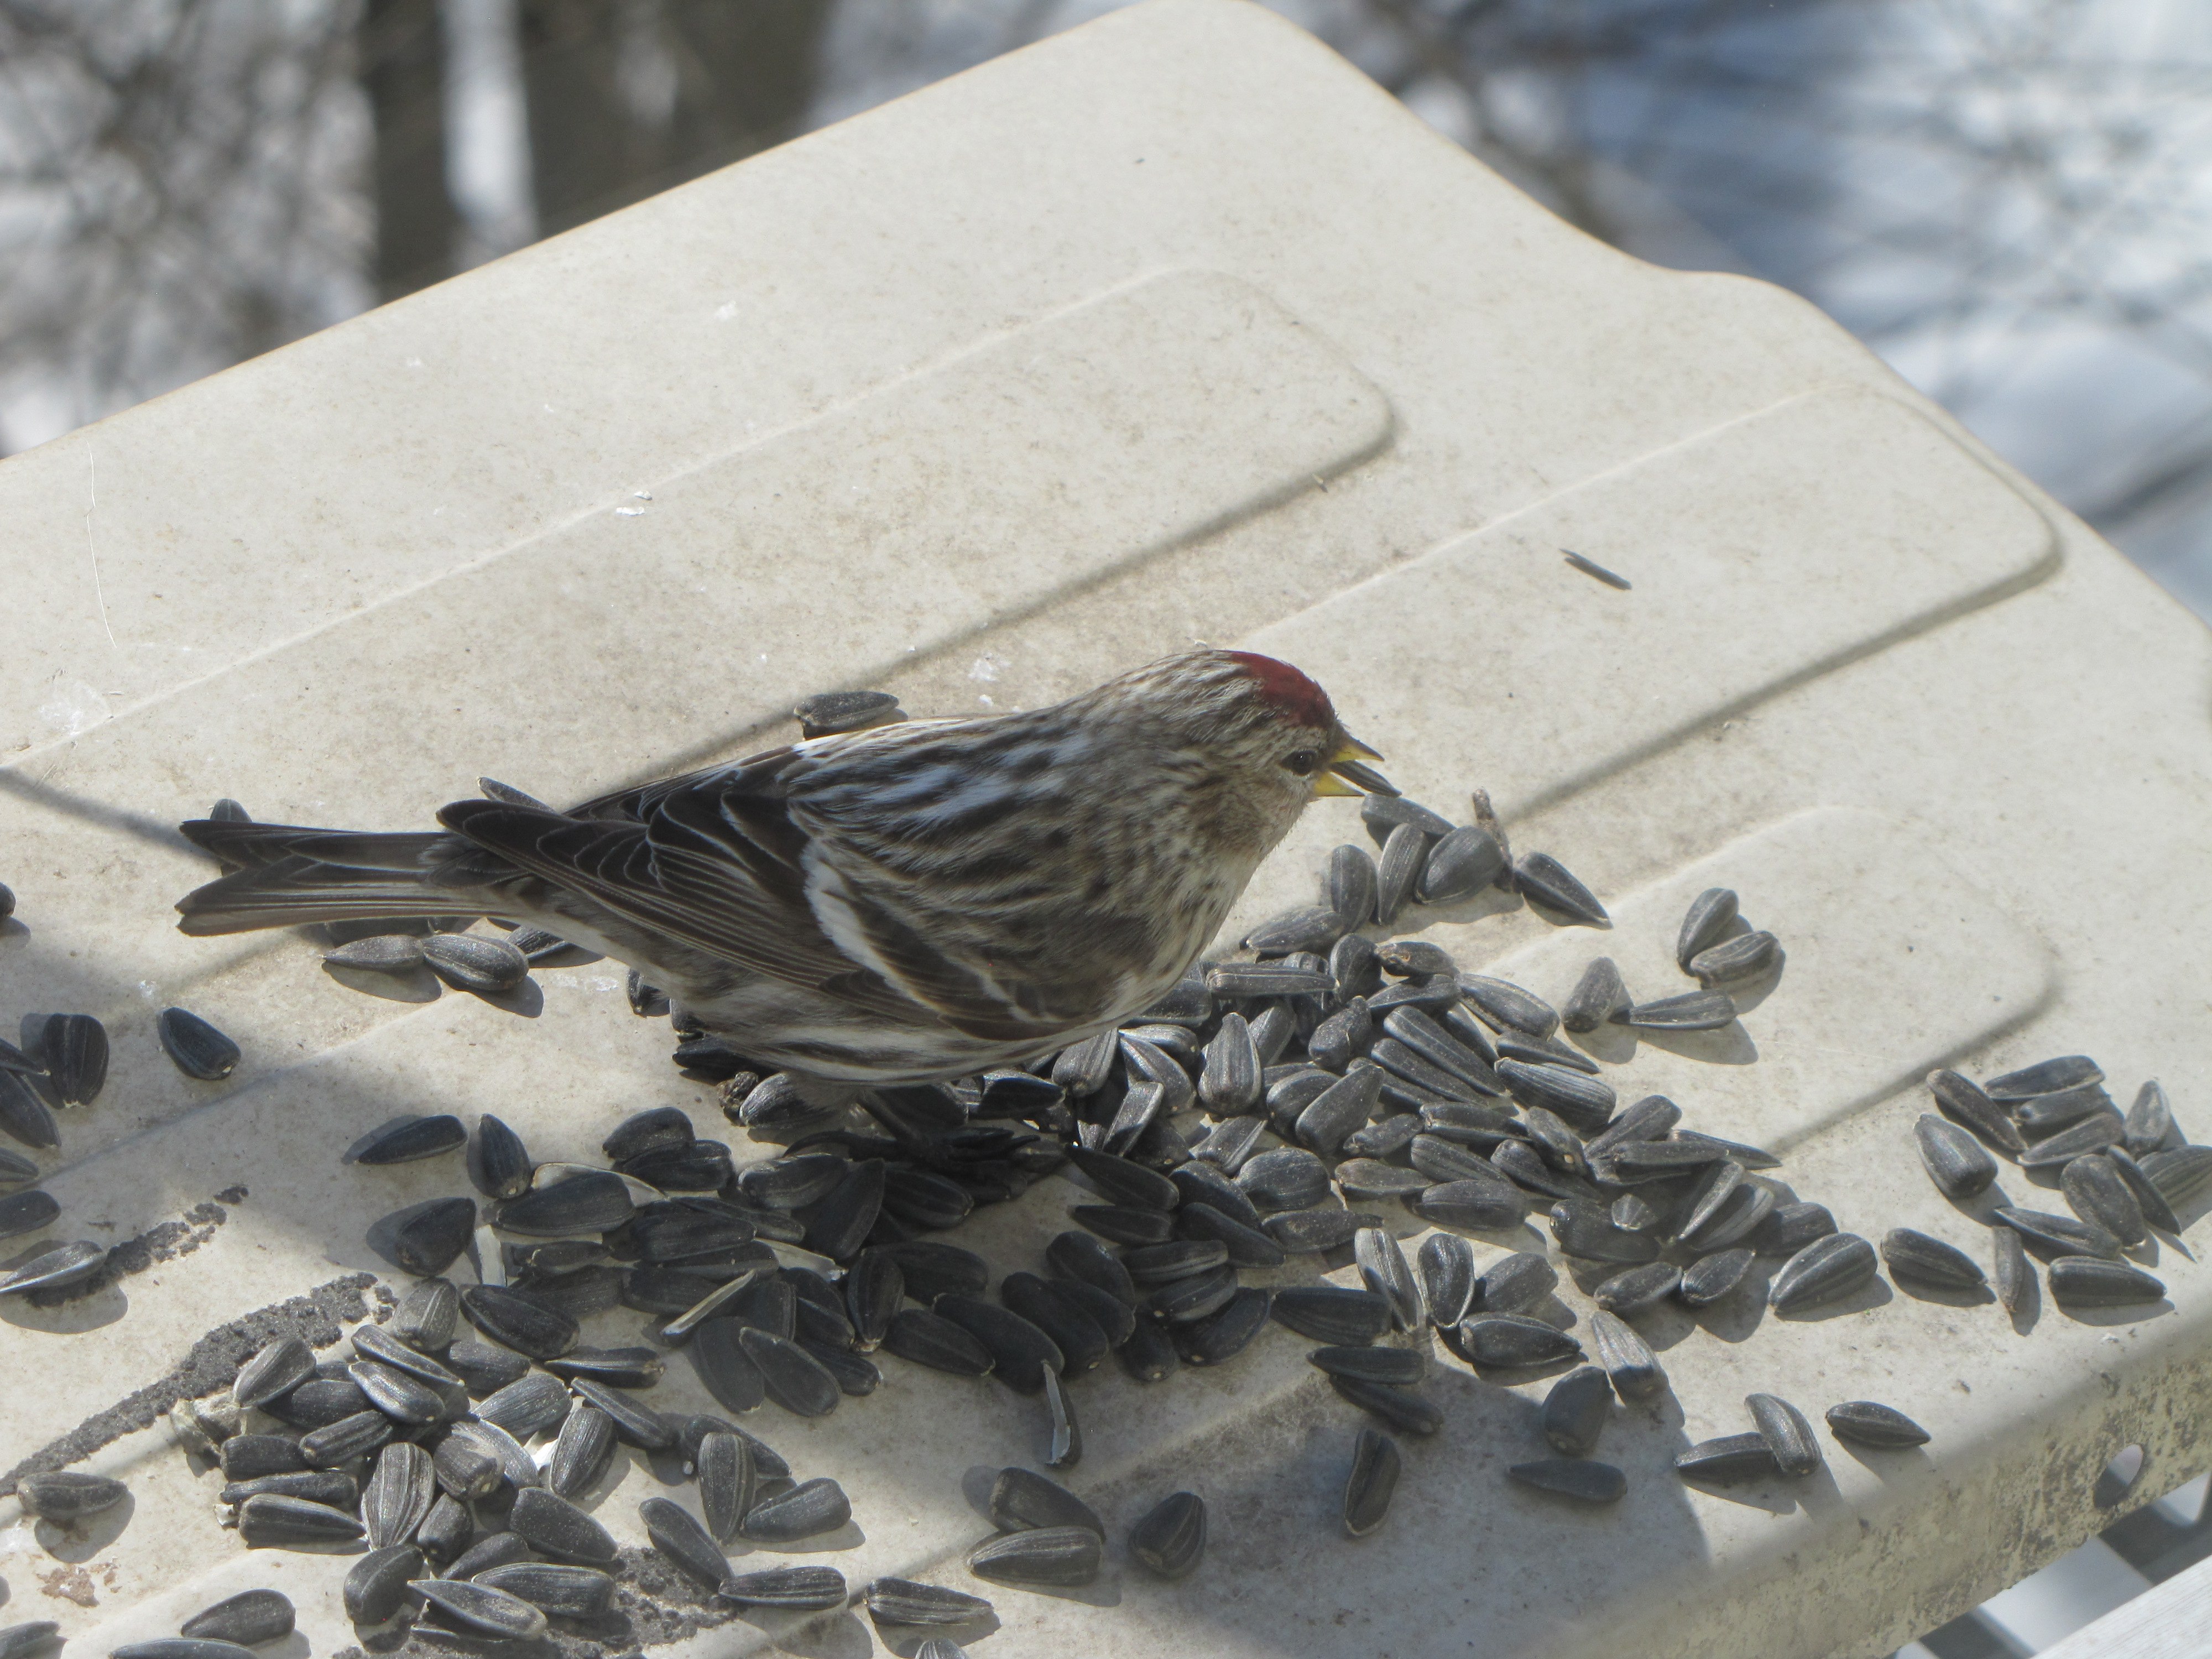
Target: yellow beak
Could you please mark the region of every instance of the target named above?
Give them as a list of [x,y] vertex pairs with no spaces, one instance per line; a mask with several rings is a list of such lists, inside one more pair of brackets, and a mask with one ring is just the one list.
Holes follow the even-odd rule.
[[1361,762],[1383,759],[1378,752],[1346,732],[1340,745],[1314,781],[1312,793],[1316,797],[1358,797],[1371,793],[1395,796],[1400,793],[1380,774]]

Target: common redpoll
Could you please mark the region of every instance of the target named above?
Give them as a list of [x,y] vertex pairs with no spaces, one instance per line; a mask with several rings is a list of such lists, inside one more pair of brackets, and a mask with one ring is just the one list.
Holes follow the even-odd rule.
[[479,914],[532,926],[629,964],[748,1058],[824,1079],[866,1085],[946,1079],[1027,1060],[1106,1029],[1157,1000],[1210,940],[1260,862],[1316,795],[1355,795],[1379,780],[1358,760],[1380,757],[1344,732],[1324,691],[1295,667],[1252,653],[1205,649],[1160,659],[1053,707],[985,718],[919,720],[823,738],[591,800],[564,813],[504,799],[463,799],[440,811],[443,832],[374,834],[206,818],[180,826],[190,840],[238,868],[181,901],[182,931],[208,936],[308,922]]

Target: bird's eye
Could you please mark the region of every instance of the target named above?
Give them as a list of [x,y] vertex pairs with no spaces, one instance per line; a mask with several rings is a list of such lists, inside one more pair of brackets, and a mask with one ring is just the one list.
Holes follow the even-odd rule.
[[1283,763],[1286,769],[1299,778],[1310,777],[1320,765],[1320,757],[1316,750],[1301,750],[1292,753]]

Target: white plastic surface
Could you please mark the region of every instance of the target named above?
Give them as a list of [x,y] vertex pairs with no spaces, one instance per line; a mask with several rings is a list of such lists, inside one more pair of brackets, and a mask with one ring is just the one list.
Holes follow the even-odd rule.
[[[0,1008],[98,1012],[117,1046],[106,1095],[64,1117],[54,1238],[159,1237],[171,1254],[94,1298],[47,1312],[0,1302],[0,1462],[15,1463],[167,1374],[211,1328],[383,1265],[363,1241],[379,1215],[464,1187],[454,1159],[364,1171],[337,1152],[398,1110],[496,1111],[544,1158],[588,1158],[620,1115],[667,1102],[726,1136],[712,1094],[669,1067],[667,1028],[629,1015],[614,964],[543,972],[514,1003],[382,1001],[337,984],[300,938],[183,939],[168,907],[205,872],[167,827],[229,794],[269,820],[413,828],[485,772],[557,800],[781,741],[798,696],[878,685],[922,714],[1036,706],[1198,638],[1271,649],[1315,672],[1408,793],[1462,817],[1469,787],[1490,789],[1519,848],[1553,851],[1607,902],[1614,930],[1563,932],[1493,902],[1421,918],[1427,937],[1556,998],[1601,951],[1646,996],[1685,986],[1668,953],[1687,896],[1724,882],[1790,952],[1780,986],[1720,1039],[1599,1043],[1623,1097],[1667,1091],[1698,1126],[1784,1148],[1790,1184],[1868,1235],[1904,1224],[1987,1248],[1919,1172],[1909,1136],[1931,1064],[1986,1073],[2078,1048],[2102,1057],[2119,1093],[2160,1076],[2185,1128],[2212,1137],[2209,664],[2203,628],[1810,310],[1770,289],[1640,267],[1547,217],[1306,37],[1229,0],[1161,0],[799,142],[0,465],[10,623],[0,676],[0,872],[21,902],[0,943]],[[1107,1368],[1077,1384],[1090,1450],[1072,1479],[1116,1529],[1099,1586],[1065,1598],[1001,1589],[983,1655],[1887,1654],[2087,1538],[2095,1474],[2123,1443],[2148,1449],[2144,1491],[2166,1491],[2212,1462],[2212,1278],[2168,1249],[2156,1316],[2080,1322],[2045,1304],[2031,1325],[1886,1289],[1817,1320],[1685,1319],[1663,1335],[1671,1393],[1614,1420],[1602,1451],[1630,1480],[1617,1510],[1571,1513],[1506,1484],[1545,1385],[1500,1388],[1443,1364],[1443,1432],[1416,1443],[1384,1530],[1347,1542],[1334,1514],[1356,1422],[1279,1330],[1227,1367],[1143,1389]],[[132,1508],[74,1540],[0,1516],[0,1623],[52,1615],[93,1655],[252,1583],[286,1588],[314,1653],[345,1647],[337,1559],[240,1551],[159,1425],[117,1437],[87,1464],[127,1478]],[[846,1484],[857,1528],[828,1559],[851,1578],[919,1571],[974,1590],[957,1557],[986,1532],[963,1483],[1042,1449],[1036,1402],[887,1362],[884,1388],[814,1423],[755,1414],[797,1470]],[[1754,1388],[1804,1407],[1879,1398],[1932,1430],[1923,1454],[1831,1459],[1803,1487],[1692,1492],[1669,1466],[1688,1441],[1741,1429]],[[1166,1587],[1127,1564],[1119,1533],[1178,1486],[1212,1506],[1206,1565]],[[1360,836],[1352,805],[1322,804],[1262,872],[1229,931],[1307,897],[1328,847]],[[159,1053],[152,1016],[175,1002],[214,1018],[248,1054],[227,1084],[189,1083]],[[1005,1266],[1030,1265],[1075,1191],[1054,1179],[959,1236]],[[636,1464],[597,1510],[628,1546],[658,1477]],[[785,1637],[793,1651],[858,1656],[875,1638],[854,1618]],[[742,1620],[683,1649],[721,1655],[774,1633]],[[1567,546],[1632,579],[1622,593],[1566,567]],[[705,1405],[680,1360],[654,1403]],[[615,1315],[586,1340],[635,1341],[642,1316]]]

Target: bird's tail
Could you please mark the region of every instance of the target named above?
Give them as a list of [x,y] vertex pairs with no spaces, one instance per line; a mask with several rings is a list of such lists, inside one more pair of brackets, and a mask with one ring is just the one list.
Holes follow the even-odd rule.
[[178,903],[181,932],[196,936],[219,935],[307,923],[483,913],[480,883],[505,871],[484,867],[488,856],[459,837],[444,832],[365,833],[222,819],[199,819],[179,826],[185,836],[231,867],[224,876],[194,890]]

